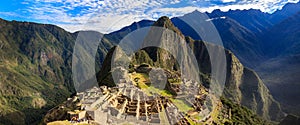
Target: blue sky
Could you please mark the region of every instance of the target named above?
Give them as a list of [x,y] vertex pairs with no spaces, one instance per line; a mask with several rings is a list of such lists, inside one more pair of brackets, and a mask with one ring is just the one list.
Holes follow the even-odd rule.
[[289,2],[295,3],[300,0],[1,0],[0,9],[0,18],[8,20],[28,21],[53,24],[57,25],[71,32],[82,30],[95,30],[104,33],[106,33],[117,30],[136,21],[147,19],[154,20],[164,15],[172,17],[177,16],[181,16],[192,11],[197,10],[203,12],[207,11],[210,12],[215,9],[221,9],[222,11],[226,11],[230,9],[260,9],[261,11],[271,13],[278,9],[281,9],[283,5]]

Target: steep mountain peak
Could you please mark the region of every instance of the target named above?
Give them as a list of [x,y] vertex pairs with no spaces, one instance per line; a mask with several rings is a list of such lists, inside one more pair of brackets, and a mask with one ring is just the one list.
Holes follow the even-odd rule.
[[200,10],[195,9],[195,10],[190,13],[192,14],[201,13],[203,12],[198,11]]
[[153,25],[153,26],[157,26],[167,28],[171,28],[175,27],[169,18],[170,17],[164,16],[160,17]]
[[153,26],[162,27],[173,31],[183,37],[184,37],[184,36],[178,28],[176,27],[175,26],[170,19],[170,18],[166,16],[163,16],[159,18],[153,25]]

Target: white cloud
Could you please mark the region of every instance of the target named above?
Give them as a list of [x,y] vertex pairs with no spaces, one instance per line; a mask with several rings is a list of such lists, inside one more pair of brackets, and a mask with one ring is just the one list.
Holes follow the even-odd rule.
[[[239,9],[259,9],[265,12],[272,12],[276,10],[281,8],[285,3],[290,2],[297,2],[300,0],[229,0],[220,0],[221,2],[229,4],[218,5],[206,0],[196,0],[190,1],[186,0],[182,1],[178,0],[112,0],[36,0],[33,2],[29,0],[24,1],[31,4],[27,11],[31,14],[30,17],[39,20],[43,23],[53,23],[62,27],[69,31],[73,32],[80,30],[95,30],[99,31],[103,33],[107,33],[121,28],[132,23],[132,22],[137,21],[144,19],[156,19],[161,16],[166,15],[171,17],[178,16],[197,10],[204,12],[210,12],[216,9],[220,9],[224,11]],[[178,4],[181,7],[174,6]]]
[[221,19],[226,19],[226,17],[224,16],[220,17],[218,17],[205,20],[207,21],[211,21]]
[[7,16],[20,17],[22,16],[13,12],[0,12],[0,15]]
[[225,3],[230,2],[236,2],[236,0],[223,0],[221,1]]

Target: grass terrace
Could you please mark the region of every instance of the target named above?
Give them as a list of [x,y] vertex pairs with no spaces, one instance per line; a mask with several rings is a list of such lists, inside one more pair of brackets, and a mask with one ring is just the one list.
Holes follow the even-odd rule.
[[[150,85],[149,87],[146,83],[150,83],[149,77],[148,74],[142,73],[133,73],[135,74],[131,74],[131,78],[135,85],[144,91],[148,96],[152,96],[155,93],[165,97],[169,97],[170,99],[178,109],[182,112],[187,112],[194,109],[190,106],[191,105],[186,104],[183,100],[177,99],[172,98],[173,96],[170,92],[166,90],[162,90],[154,87]],[[180,83],[179,81],[178,83]]]

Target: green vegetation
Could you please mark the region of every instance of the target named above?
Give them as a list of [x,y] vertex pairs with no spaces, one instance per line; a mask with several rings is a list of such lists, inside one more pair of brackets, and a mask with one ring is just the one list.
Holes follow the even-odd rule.
[[[25,66],[19,65],[7,64],[6,67],[0,67],[1,73],[0,73],[3,78],[0,82],[4,83],[0,92],[0,98],[1,104],[0,111],[2,112],[0,118],[0,123],[2,122],[8,124],[8,123],[17,124],[22,124],[37,123],[44,117],[40,114],[45,114],[50,108],[55,106],[65,99],[69,94],[68,90],[61,85],[57,84],[51,84],[45,81],[39,76],[27,70]],[[12,121],[10,117],[15,116],[13,115],[19,116],[19,119]],[[11,77],[5,77],[9,75]],[[18,82],[20,84],[14,84]]]
[[150,96],[154,93],[158,94],[162,96],[169,97],[172,102],[177,106],[180,111],[185,112],[186,112],[193,109],[192,107],[188,105],[183,101],[179,99],[175,99],[171,98],[174,96],[169,91],[165,90],[163,90],[156,88],[155,87],[146,85],[147,82],[149,82],[149,76],[147,74],[143,73],[133,73],[135,74],[131,74],[132,81],[135,81],[136,86],[142,89],[146,94]]
[[146,94],[150,96],[153,95],[150,93],[154,93],[159,94],[162,96],[168,97],[172,97],[173,96],[170,92],[166,90],[162,90],[154,87],[150,85],[146,85],[150,82],[148,74],[142,73],[133,73],[135,74],[131,74],[131,80],[135,82],[133,83],[137,85],[136,86],[142,89]]
[[231,110],[231,115],[232,113],[231,119],[226,121],[227,123],[234,124],[254,125],[264,125],[271,124],[262,118],[253,113],[252,111],[245,107],[234,103],[227,99],[223,97],[222,96],[221,101],[222,103],[225,108],[221,109],[228,111],[230,108]]
[[[0,124],[38,124],[49,109],[53,108],[65,100],[70,95],[74,92],[74,87],[72,81],[71,72],[73,47],[78,33],[70,33],[56,26],[32,23],[0,20],[0,25],[1,29],[0,34],[0,42],[1,46],[0,53],[0,115]],[[103,59],[107,51],[104,47],[100,49],[97,55],[99,62]],[[101,46],[111,47],[110,43],[103,41]],[[81,56],[87,55],[84,52]],[[82,67],[83,69],[88,67]]]
[[174,79],[176,78],[172,78],[168,79],[168,82],[172,84],[180,84],[181,82],[182,81],[178,78]]
[[181,112],[185,112],[185,113],[191,110],[193,110],[193,108],[187,104],[182,100],[178,99],[171,99],[171,100]]
[[132,59],[132,63],[135,64],[141,64],[139,65],[147,64],[151,66],[155,65],[154,64],[152,60],[149,56],[145,50],[141,50],[137,52],[136,52],[134,57]]

